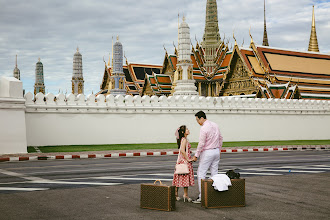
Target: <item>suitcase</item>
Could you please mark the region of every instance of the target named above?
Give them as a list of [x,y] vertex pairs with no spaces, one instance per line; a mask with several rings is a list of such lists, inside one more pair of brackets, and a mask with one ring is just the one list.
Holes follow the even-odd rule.
[[205,180],[201,180],[201,201],[202,207],[207,208],[212,208],[235,207],[244,207],[245,205],[245,179],[231,179],[232,186],[229,186],[229,187],[228,191],[216,191],[212,185],[214,180],[209,179]]
[[[152,184],[141,184],[141,188],[140,207],[142,208],[159,210],[166,211],[174,211],[176,208],[175,204],[176,200],[175,195],[175,186],[169,186],[162,184],[160,180],[157,180]],[[156,184],[157,181],[159,181],[160,185]]]

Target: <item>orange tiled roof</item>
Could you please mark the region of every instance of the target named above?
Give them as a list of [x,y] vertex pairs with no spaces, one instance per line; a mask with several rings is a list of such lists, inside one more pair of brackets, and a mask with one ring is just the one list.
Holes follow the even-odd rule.
[[224,59],[220,67],[220,68],[224,68],[228,67],[232,54],[231,52],[230,52],[226,54]]

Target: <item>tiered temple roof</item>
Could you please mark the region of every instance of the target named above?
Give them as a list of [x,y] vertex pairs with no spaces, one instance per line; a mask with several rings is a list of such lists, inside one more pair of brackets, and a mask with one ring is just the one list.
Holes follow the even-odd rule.
[[[147,76],[155,74],[160,74],[162,66],[144,64],[128,63],[126,59],[126,65],[122,67],[125,74],[126,79],[125,80],[125,84],[127,92],[127,94],[132,95],[141,95],[144,85],[146,77]],[[104,74],[100,88],[102,90],[98,93],[100,94],[108,94],[109,78],[111,74],[111,67],[106,65],[105,68]]]
[[262,97],[273,98],[291,98],[316,99],[330,99],[330,55],[311,52],[302,52],[255,45],[252,41],[250,48],[235,48],[233,52],[234,53],[239,55],[251,77],[261,89],[267,90],[267,93],[262,92]]

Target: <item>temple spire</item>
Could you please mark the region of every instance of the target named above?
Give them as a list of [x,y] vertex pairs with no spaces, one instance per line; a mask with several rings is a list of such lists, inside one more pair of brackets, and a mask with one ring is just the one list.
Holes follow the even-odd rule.
[[263,40],[263,44],[261,45],[265,46],[269,46],[268,38],[267,34],[266,21],[266,13],[265,0],[264,1],[264,31]]
[[205,61],[204,66],[203,66],[208,76],[212,76],[216,70],[216,68],[217,64],[213,61],[217,55],[217,50],[222,42],[221,39],[219,31],[218,20],[217,0],[207,0],[206,7],[206,15],[205,28],[203,38],[203,42],[202,40],[201,45],[205,53]]
[[218,18],[217,1],[215,0],[207,0],[206,9],[206,14],[205,27],[203,39],[204,43],[210,43],[217,44],[221,40],[219,32],[218,22]]
[[314,7],[313,5],[312,21],[311,33],[310,38],[309,44],[308,51],[315,52],[319,52],[318,42],[317,37],[315,23],[315,16],[314,11]]
[[20,70],[18,69],[17,60],[17,55],[16,53],[15,67],[13,72],[13,76],[19,80],[20,80]]

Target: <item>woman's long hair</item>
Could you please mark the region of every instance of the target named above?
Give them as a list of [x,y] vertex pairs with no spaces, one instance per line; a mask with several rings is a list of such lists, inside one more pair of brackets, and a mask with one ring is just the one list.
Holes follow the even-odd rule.
[[178,131],[179,136],[179,140],[178,138],[177,141],[178,149],[180,149],[181,141],[184,136],[185,136],[186,131],[186,127],[187,126],[184,125],[180,126],[180,127]]

